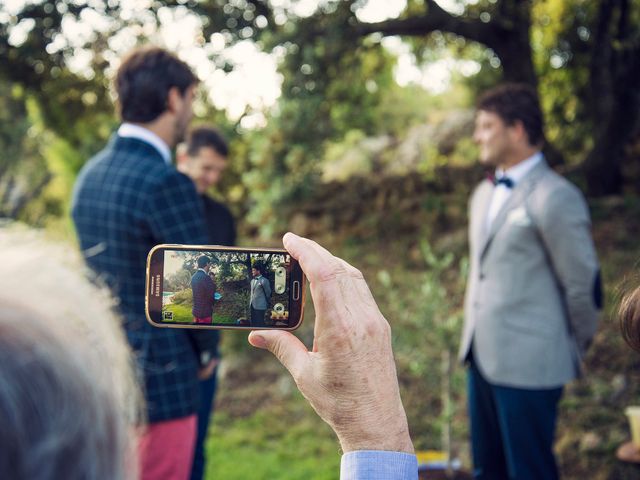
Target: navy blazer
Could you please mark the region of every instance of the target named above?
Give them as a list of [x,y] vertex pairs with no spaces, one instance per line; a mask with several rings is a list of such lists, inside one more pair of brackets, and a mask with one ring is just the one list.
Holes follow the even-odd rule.
[[236,240],[236,231],[234,218],[228,208],[223,204],[206,195],[201,195],[204,208],[205,218],[205,224],[209,237],[209,241],[211,245],[216,245],[231,246],[235,244]]
[[193,296],[193,301],[192,314],[196,317],[203,318],[212,316],[213,310],[215,288],[215,284],[211,278],[203,271],[198,269],[191,278],[191,285]]
[[203,208],[192,181],[165,162],[157,150],[142,140],[115,135],[104,149],[89,161],[81,171],[75,184],[72,202],[72,214],[82,250],[88,264],[96,272],[99,282],[108,284],[118,301],[128,340],[134,351],[143,381],[149,421],[153,422],[187,416],[196,412],[199,394],[197,377],[198,355],[186,330],[155,328],[146,321],[144,310],[146,257],[154,245],[162,243],[206,244],[207,237],[203,222]]

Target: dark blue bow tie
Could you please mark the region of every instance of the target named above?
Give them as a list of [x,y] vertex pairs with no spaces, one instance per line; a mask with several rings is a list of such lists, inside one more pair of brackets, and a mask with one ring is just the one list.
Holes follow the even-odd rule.
[[506,176],[501,176],[503,177],[497,178],[493,177],[492,179],[495,186],[499,185],[501,184],[510,189],[512,189],[515,185],[514,181],[510,178]]

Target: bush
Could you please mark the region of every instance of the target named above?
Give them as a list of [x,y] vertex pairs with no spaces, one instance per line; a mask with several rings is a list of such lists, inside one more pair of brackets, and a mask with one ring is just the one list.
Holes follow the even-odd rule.
[[193,297],[191,288],[187,288],[178,292],[173,295],[172,300],[174,304],[182,305],[186,304],[193,305]]

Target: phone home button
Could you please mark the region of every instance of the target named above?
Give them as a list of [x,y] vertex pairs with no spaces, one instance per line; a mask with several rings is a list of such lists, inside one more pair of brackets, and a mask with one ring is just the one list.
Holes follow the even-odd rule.
[[293,284],[293,288],[292,297],[294,301],[296,301],[300,299],[300,282],[298,281],[294,281]]

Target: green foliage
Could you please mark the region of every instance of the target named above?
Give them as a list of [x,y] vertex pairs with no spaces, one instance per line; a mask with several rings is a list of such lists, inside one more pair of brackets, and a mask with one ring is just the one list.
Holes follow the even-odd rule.
[[[466,425],[459,420],[465,416],[463,396],[464,388],[464,373],[454,365],[462,321],[462,302],[467,265],[465,243],[458,240],[442,242],[437,232],[428,233],[433,224],[429,223],[430,227],[423,227],[414,239],[394,237],[394,242],[375,250],[376,243],[354,243],[349,250],[376,275],[368,278],[375,298],[392,327],[394,351],[401,385],[412,385],[401,392],[412,431],[412,438],[417,449],[429,449],[446,450],[451,446],[459,448],[459,441],[467,435]],[[415,240],[426,237],[432,240]],[[452,438],[448,432],[453,428]]]
[[23,88],[17,84],[0,82],[0,149],[3,153],[0,162],[0,215],[34,224],[42,225],[48,215],[61,216],[63,212],[61,199],[43,195],[55,177],[47,153],[47,149],[41,145],[52,137],[37,126],[37,119],[29,107],[29,100]]
[[[172,300],[174,304],[178,305],[182,305],[186,304],[192,307],[193,303],[193,296],[191,288],[186,288],[177,292],[172,296]],[[165,287],[166,290],[166,284]]]
[[187,269],[181,269],[171,275],[165,277],[163,285],[163,289],[166,291],[175,291],[175,292],[189,288],[191,280],[192,275]]
[[[376,110],[384,93],[392,83],[392,57],[370,42],[354,47],[345,30],[333,23],[330,18],[319,16],[306,20],[301,20],[295,28],[296,44],[292,45],[280,69],[284,77],[282,96],[277,109],[265,130],[260,133],[255,149],[250,155],[251,170],[244,175],[243,179],[251,198],[249,221],[259,226],[267,237],[282,228],[292,211],[293,202],[308,198],[318,188],[320,179],[320,163],[329,142],[340,141],[348,131],[358,130],[369,136],[381,122]],[[331,30],[331,35],[315,37],[313,32],[325,27]],[[314,43],[304,43],[308,36],[314,36]]]
[[[231,141],[232,164],[216,193],[232,204],[234,212],[268,237],[285,228],[298,201],[311,198],[322,186],[322,167],[344,153],[351,159],[339,160],[340,179],[357,169],[359,174],[376,173],[375,160],[348,147],[354,146],[354,136],[403,138],[412,125],[428,122],[429,109],[449,109],[471,105],[477,93],[501,80],[503,74],[528,64],[529,51],[507,58],[501,49],[511,36],[528,31],[539,89],[548,124],[547,135],[572,166],[579,166],[587,154],[612,135],[602,129],[614,120],[603,120],[602,111],[623,110],[625,133],[611,142],[618,151],[637,131],[635,84],[634,44],[640,12],[638,3],[573,0],[500,1],[456,2],[457,14],[440,13],[440,21],[430,15],[433,6],[421,1],[410,1],[398,17],[398,32],[411,47],[420,67],[445,59],[466,60],[481,65],[478,73],[469,77],[454,76],[450,90],[437,98],[416,86],[400,87],[393,82],[394,56],[382,46],[382,38],[391,33],[382,22],[379,33],[364,35],[369,28],[354,16],[362,1],[323,1],[309,17],[296,14],[298,3],[282,5],[271,2],[176,2],[159,0],[149,4],[148,17],[157,21],[158,10],[189,10],[202,16],[204,40],[214,33],[223,34],[228,45],[249,39],[281,57],[282,95],[263,130],[247,132],[215,110],[202,95],[197,105],[203,121],[216,123]],[[41,153],[48,166],[36,170],[40,174],[51,173],[56,184],[38,193],[43,197],[25,218],[32,223],[42,223],[44,217],[64,215],[68,203],[60,196],[84,162],[104,144],[117,122],[108,87],[108,59],[112,56],[109,35],[139,21],[122,14],[120,3],[101,0],[88,4],[59,1],[28,3],[16,14],[0,6],[0,81],[21,88],[21,102],[34,101],[36,115],[29,114],[29,125],[39,125]],[[63,22],[90,15],[109,17],[109,22],[82,48],[64,40]],[[421,170],[474,154],[463,145],[464,155],[427,151],[429,158]],[[83,71],[69,67],[85,51],[93,56]],[[10,37],[14,28],[32,23],[21,42]],[[221,55],[211,59],[222,70],[234,68]],[[404,23],[424,17],[421,27],[403,29]],[[133,43],[145,41],[140,33]],[[12,136],[23,139],[16,129]],[[38,187],[37,175],[30,180]],[[517,64],[506,69],[507,61]]]
[[[65,20],[81,19],[84,10],[90,7],[81,4],[71,5],[66,1],[50,2],[25,2],[21,10],[15,15],[9,14],[3,4],[0,8],[3,19],[0,29],[0,79],[21,85],[27,94],[37,100],[46,127],[78,149],[84,157],[90,153],[95,153],[95,144],[103,143],[113,124],[113,107],[107,91],[107,81],[105,74],[108,65],[102,54],[107,47],[106,40],[109,36],[109,31],[102,34],[95,32],[92,46],[94,54],[90,62],[89,70],[80,73],[72,71],[69,67],[70,60],[78,53],[64,38],[66,32],[61,31]],[[115,14],[120,10],[117,2],[101,5],[97,2],[92,13],[102,12],[108,15],[113,15],[111,25],[115,32],[119,27]],[[12,39],[11,34],[19,26],[31,25],[21,43]]]
[[588,40],[594,16],[597,10],[595,2],[570,1],[557,1],[537,2],[533,8],[532,47],[537,69],[540,73],[541,79],[539,87],[541,102],[547,120],[546,131],[548,139],[560,148],[569,164],[580,164],[584,159],[584,152],[594,146],[590,143],[592,130],[589,122],[588,103],[583,100],[588,93],[587,88],[590,81],[590,50]]

